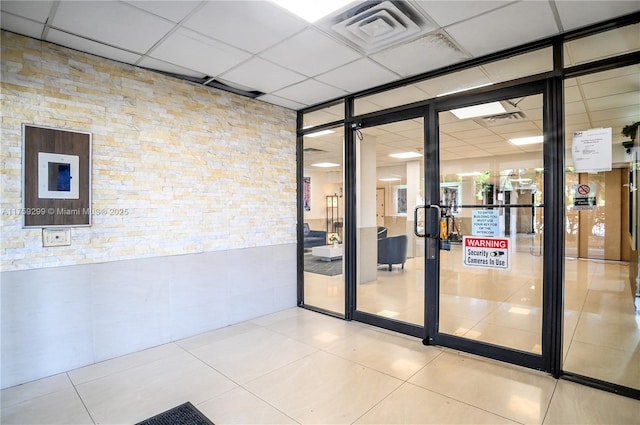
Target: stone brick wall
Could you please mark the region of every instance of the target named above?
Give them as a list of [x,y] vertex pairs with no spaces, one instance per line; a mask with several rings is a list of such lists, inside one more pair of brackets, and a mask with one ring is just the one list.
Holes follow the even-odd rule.
[[[3,31],[1,66],[1,175],[2,197],[1,244],[2,270],[7,271],[244,248],[295,243],[296,196],[295,189],[295,112],[283,108],[185,82],[148,71]],[[71,228],[72,246],[42,248],[41,229],[22,229],[22,216],[8,214],[8,209],[21,207],[22,142],[21,127],[23,123],[92,133],[92,208],[97,209],[119,209],[127,211],[127,215],[93,215],[93,226]]]

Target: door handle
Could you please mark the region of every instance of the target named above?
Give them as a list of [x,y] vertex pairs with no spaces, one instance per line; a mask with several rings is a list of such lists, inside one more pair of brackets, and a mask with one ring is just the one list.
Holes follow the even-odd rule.
[[[426,238],[424,237],[435,238],[439,238],[439,222],[441,215],[441,209],[439,205],[420,205],[415,208],[414,213],[414,233],[417,237]],[[418,219],[418,213],[420,209],[425,210],[424,222],[423,225],[424,233],[420,233],[418,227],[419,220]],[[426,214],[426,209],[434,209],[438,212],[435,220]]]
[[[414,209],[414,234],[418,237],[423,238],[427,236],[424,232],[423,234],[419,233],[418,226],[418,211],[421,209],[426,209],[426,206],[422,205],[418,206]],[[426,221],[426,216],[425,219]]]
[[[420,205],[415,208],[414,213],[414,232],[416,236],[423,238],[427,237],[430,238],[439,238],[439,225],[441,214],[441,207],[438,205]],[[418,213],[421,209],[425,210],[424,225],[424,233],[420,233],[418,227]],[[425,213],[427,209],[434,209],[437,213],[436,217],[432,217]]]

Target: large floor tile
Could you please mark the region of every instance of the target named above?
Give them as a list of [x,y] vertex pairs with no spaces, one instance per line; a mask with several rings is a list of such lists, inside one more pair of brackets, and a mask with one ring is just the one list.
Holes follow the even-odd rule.
[[294,420],[254,395],[242,388],[237,388],[199,405],[196,407],[213,422],[217,425],[234,424],[240,425],[255,424],[298,424]]
[[166,344],[156,347],[101,362],[68,372],[69,377],[75,386],[77,385],[130,369],[150,363],[165,358],[184,353],[184,350],[174,344]]
[[208,345],[227,338],[233,337],[242,333],[257,329],[259,326],[251,322],[241,322],[241,323],[214,330],[183,339],[176,342],[182,348],[189,351]]
[[324,352],[317,352],[294,363],[249,383],[244,386],[254,394],[295,420],[304,424],[339,424],[352,423],[402,384],[402,381],[352,362]]
[[532,371],[466,355],[446,351],[411,378],[410,382],[446,396],[518,422],[530,424],[541,424],[555,386],[556,380],[551,377]]
[[558,384],[544,421],[544,425],[572,425],[579,424],[584,425],[597,424],[636,425],[640,424],[640,401],[605,392],[567,381],[559,380]]
[[423,346],[418,338],[408,338],[372,329],[365,329],[348,339],[341,339],[325,349],[327,351],[349,360],[359,363],[373,369],[390,375],[403,380],[407,379],[440,354],[441,350],[432,346]]
[[620,350],[613,348],[589,344],[574,340],[571,342],[566,359],[563,365],[565,371],[571,372],[598,379],[604,381],[635,388],[640,390],[640,351],[636,350],[632,352]]
[[370,424],[374,425],[385,424],[473,424],[516,424],[516,422],[425,389],[406,382],[399,388],[359,419],[355,424]]
[[635,312],[623,316],[619,316],[617,320],[610,317],[608,318],[601,314],[589,313],[583,312],[580,317],[574,337],[574,341],[578,341],[595,345],[618,349],[626,351],[634,351],[640,344],[640,326],[637,322]]
[[4,425],[37,425],[41,424],[46,425],[63,425],[92,424],[94,423],[83,403],[73,387],[70,387],[65,389],[30,399],[19,404],[6,408],[3,407],[0,419],[0,423]]
[[350,338],[365,327],[357,322],[348,322],[342,319],[301,309],[297,309],[306,312],[292,317],[285,317],[278,320],[270,321],[264,325],[269,329],[282,334],[293,339],[318,348],[324,348],[342,338]]
[[196,405],[237,387],[234,383],[185,351],[183,354],[169,357],[82,384],[76,387],[96,423],[105,424],[116,424],[135,423],[188,401]]
[[468,338],[488,343],[518,350],[537,354],[541,354],[541,350],[542,337],[541,330],[537,333],[532,332],[507,326],[498,325],[483,321],[461,336]]
[[333,276],[329,276],[307,272],[304,272],[304,279],[305,284],[304,299],[305,305],[317,307],[343,315],[345,308],[345,293],[344,278],[342,274]]
[[56,392],[73,388],[72,384],[67,375],[63,373],[24,384],[8,388],[0,392],[1,408],[5,409],[29,400]]
[[205,362],[231,379],[238,383],[245,383],[267,373],[282,367],[314,352],[317,348],[299,342],[266,328],[259,328],[227,338],[190,351],[193,355]]

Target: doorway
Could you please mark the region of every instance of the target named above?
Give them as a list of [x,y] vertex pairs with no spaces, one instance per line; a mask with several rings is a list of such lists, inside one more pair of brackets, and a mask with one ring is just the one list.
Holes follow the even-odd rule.
[[424,202],[424,130],[425,113],[423,108],[398,116],[392,115],[361,123],[355,137],[356,175],[356,219],[357,239],[354,319],[418,337],[424,333],[425,286],[424,267],[424,240],[414,234],[414,221],[413,212],[416,206]]
[[544,235],[545,200],[544,127],[544,94],[532,86],[503,95],[488,94],[474,102],[437,108],[438,134],[438,166],[430,187],[432,202],[428,211],[429,221],[438,220],[438,235],[425,234],[438,243],[437,255],[427,259],[427,268],[436,271],[437,281],[429,285],[434,299],[429,329],[430,342],[538,369],[544,369],[544,270],[545,266]]
[[[420,108],[397,115],[380,116],[357,123],[354,140],[356,157],[356,266],[354,319],[388,329],[423,338],[425,343],[445,346],[537,369],[545,369],[544,352],[544,198],[543,112],[544,98],[540,84],[483,95],[474,103],[435,103],[432,109]],[[384,221],[380,222],[379,199],[384,192]],[[489,102],[496,109],[482,112]],[[429,117],[434,128],[426,128]]]

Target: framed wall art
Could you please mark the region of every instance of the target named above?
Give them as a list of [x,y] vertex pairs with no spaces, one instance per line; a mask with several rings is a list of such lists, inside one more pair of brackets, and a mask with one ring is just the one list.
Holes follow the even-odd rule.
[[62,226],[71,227],[91,225],[91,133],[22,124],[23,150],[23,165],[22,169],[23,205],[22,213],[24,227],[49,227]]

